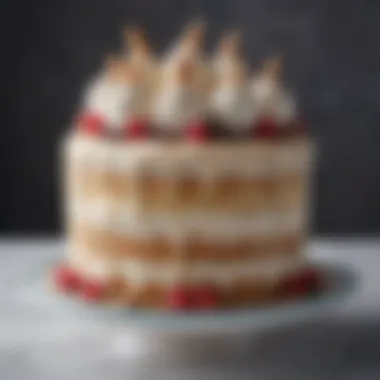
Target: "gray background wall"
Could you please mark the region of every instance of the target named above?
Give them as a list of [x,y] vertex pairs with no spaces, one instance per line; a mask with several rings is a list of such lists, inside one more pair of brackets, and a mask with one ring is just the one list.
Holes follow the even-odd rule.
[[0,16],[0,44],[2,51],[0,67],[1,101],[1,158],[0,229],[2,233],[53,232],[59,228],[58,210],[57,161],[56,151],[59,138],[66,129],[75,110],[82,85],[100,64],[104,51],[117,49],[120,27],[130,20],[145,26],[157,50],[166,45],[190,16],[205,15],[209,23],[208,46],[212,46],[220,31],[227,27],[238,26],[245,33],[247,58],[254,64],[271,52],[278,51],[284,54],[287,64],[286,76],[298,95],[320,148],[320,160],[316,175],[315,211],[314,230],[320,233],[375,233],[380,231],[380,53],[378,40],[380,35],[380,2],[375,0],[115,0],[13,0],[6,4]]

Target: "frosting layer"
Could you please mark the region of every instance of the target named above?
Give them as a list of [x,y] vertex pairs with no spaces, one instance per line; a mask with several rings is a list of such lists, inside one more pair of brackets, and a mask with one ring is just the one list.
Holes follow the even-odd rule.
[[244,280],[263,279],[269,281],[275,281],[289,272],[296,270],[303,262],[300,258],[289,260],[288,258],[285,260],[278,259],[257,261],[259,260],[243,260],[234,262],[222,263],[208,263],[204,262],[188,263],[184,265],[180,262],[161,263],[139,260],[127,260],[103,259],[95,256],[93,251],[87,252],[85,248],[80,249],[76,248],[74,251],[70,252],[71,264],[86,274],[100,279],[121,276],[135,283],[161,283],[170,284],[180,281],[186,283],[199,283],[206,282],[217,283],[223,285],[230,285],[235,281]]
[[205,176],[227,175],[231,173],[243,176],[263,176],[280,175],[284,173],[303,171],[308,171],[313,160],[313,151],[311,143],[307,140],[284,141],[276,143],[258,141],[221,143],[209,143],[204,146],[195,145],[184,142],[146,141],[140,142],[106,141],[77,134],[70,136],[64,143],[65,156],[76,165],[84,164],[89,169],[95,169],[128,172],[137,168],[171,174],[182,175],[195,172]]

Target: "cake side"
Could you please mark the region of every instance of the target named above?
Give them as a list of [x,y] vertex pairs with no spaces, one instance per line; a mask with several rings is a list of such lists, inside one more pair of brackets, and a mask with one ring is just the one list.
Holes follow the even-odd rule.
[[[172,143],[156,141],[130,145],[122,142],[93,140],[74,134],[66,140],[64,152],[66,165],[68,241],[68,263],[83,275],[102,284],[109,300],[120,297],[124,304],[166,307],[167,298],[163,297],[175,286],[212,286],[233,305],[233,298],[226,297],[232,292],[238,294],[242,286],[246,287],[244,300],[250,299],[246,293],[265,299],[277,296],[276,290],[283,277],[299,269],[303,262],[303,252],[308,230],[307,219],[307,189],[313,153],[312,144],[306,139],[273,143],[256,141],[238,146],[234,143],[212,144],[193,146],[186,143]],[[119,284],[119,291],[115,291],[114,282]],[[235,302],[243,302],[238,295]]]

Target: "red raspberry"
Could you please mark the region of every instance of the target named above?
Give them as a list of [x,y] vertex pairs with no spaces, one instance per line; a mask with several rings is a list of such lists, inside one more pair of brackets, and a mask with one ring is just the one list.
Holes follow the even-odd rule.
[[208,285],[204,285],[202,286],[201,286],[195,291],[193,296],[194,300],[195,307],[201,309],[215,309],[218,305],[218,296],[216,291],[212,286]]
[[286,294],[297,296],[305,295],[314,293],[319,291],[322,285],[320,276],[316,270],[312,268],[304,268],[299,272],[294,274],[290,277],[286,278],[282,286],[282,291]]
[[86,133],[90,135],[97,136],[99,136],[103,134],[106,128],[106,122],[104,118],[100,115],[95,113],[91,113],[90,112],[80,115],[78,122],[80,129],[84,131]]
[[168,295],[168,305],[171,309],[178,310],[186,310],[191,309],[192,305],[192,303],[191,292],[185,287],[181,286],[177,286],[170,290],[170,291]]
[[298,277],[294,276],[292,277],[286,278],[283,284],[282,285],[282,291],[285,295],[294,296],[301,296],[307,294],[307,288],[303,282],[298,278]]
[[77,291],[80,287],[82,282],[80,276],[71,268],[65,265],[61,265],[54,269],[53,279],[58,289],[66,293]]
[[299,278],[299,281],[307,288],[308,292],[312,293],[317,292],[321,289],[322,285],[322,280],[320,275],[316,269],[312,268],[305,268],[298,274]]
[[273,139],[278,137],[279,133],[278,127],[274,119],[270,117],[263,117],[261,118],[260,118],[255,127],[255,134],[256,134],[260,137],[269,139]]
[[188,140],[196,142],[204,142],[208,140],[209,140],[209,130],[208,126],[205,122],[201,121],[191,123],[186,130],[186,136]]
[[131,119],[126,123],[124,128],[126,136],[129,139],[137,140],[144,139],[148,136],[149,125],[148,124],[145,120],[137,119]]
[[81,292],[81,295],[85,301],[90,302],[94,302],[99,301],[102,297],[104,293],[104,289],[102,284],[99,282],[94,280],[90,280],[90,281],[85,282]]

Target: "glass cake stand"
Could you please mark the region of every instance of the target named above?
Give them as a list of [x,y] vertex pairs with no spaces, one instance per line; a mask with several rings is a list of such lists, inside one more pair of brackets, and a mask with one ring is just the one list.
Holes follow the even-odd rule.
[[116,341],[116,350],[123,354],[141,354],[145,356],[160,353],[194,355],[226,350],[241,348],[250,343],[254,333],[264,331],[310,320],[324,315],[337,307],[351,296],[358,287],[358,277],[353,267],[339,263],[312,261],[313,265],[320,270],[328,285],[324,291],[316,296],[276,305],[239,310],[224,311],[192,312],[184,314],[167,311],[142,311],[94,304],[90,305],[57,293],[48,286],[45,275],[54,262],[42,264],[26,277],[21,294],[24,302],[30,302],[47,311],[53,311],[57,318],[57,323],[62,319],[77,321],[79,326],[94,328],[94,334],[103,333],[111,334]]

